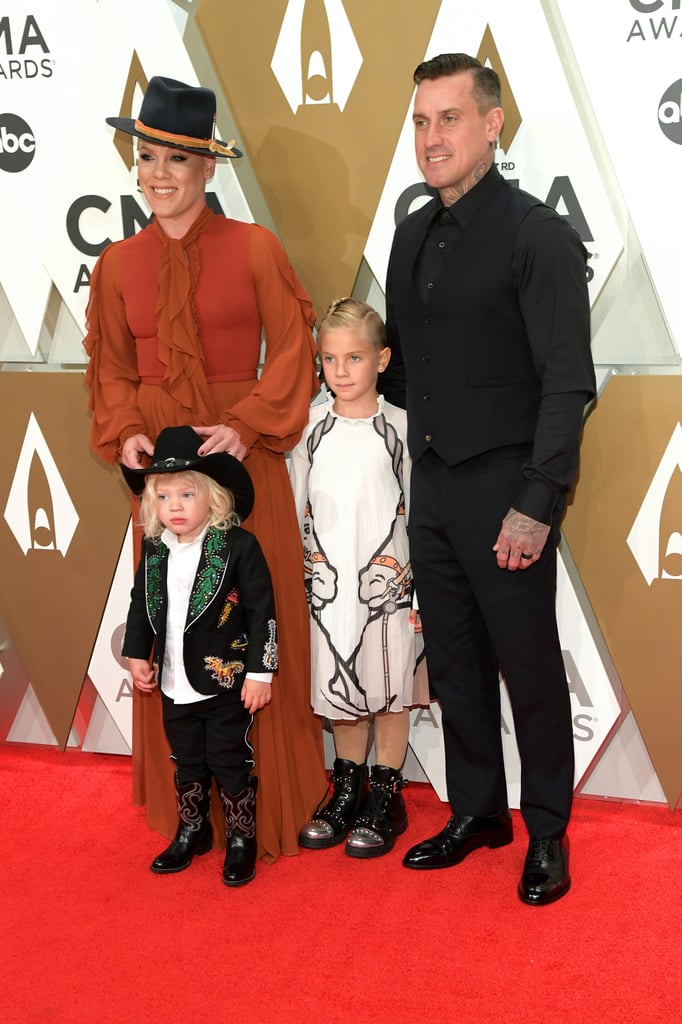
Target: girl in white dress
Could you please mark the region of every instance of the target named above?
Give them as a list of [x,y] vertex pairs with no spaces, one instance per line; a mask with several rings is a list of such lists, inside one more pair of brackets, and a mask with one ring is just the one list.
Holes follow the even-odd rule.
[[[389,404],[377,392],[377,377],[390,362],[382,318],[370,305],[346,297],[331,304],[318,326],[318,345],[327,389],[332,393],[325,402],[312,407],[309,423],[292,455],[291,477],[303,539],[306,585],[311,617],[312,665],[312,704],[316,713],[331,720],[336,756],[330,780],[330,794],[302,830],[298,843],[309,849],[329,848],[346,840],[346,854],[363,859],[388,853],[407,825],[401,770],[406,755],[416,658],[414,617],[411,608],[412,581],[406,527],[406,494],[409,478],[405,412]],[[376,762],[369,776],[369,794],[365,796],[370,725],[373,720]]]

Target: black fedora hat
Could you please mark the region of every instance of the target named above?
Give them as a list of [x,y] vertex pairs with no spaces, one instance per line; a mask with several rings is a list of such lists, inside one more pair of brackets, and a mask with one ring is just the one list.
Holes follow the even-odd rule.
[[212,90],[199,86],[195,87],[167,77],[154,76],[150,80],[144,96],[138,118],[107,117],[106,122],[115,128],[153,143],[160,144],[207,156],[238,158],[243,155],[235,146],[234,139],[228,143],[215,139],[216,97]]
[[165,474],[195,471],[210,477],[233,494],[236,513],[243,522],[252,510],[254,502],[254,490],[250,476],[241,462],[224,451],[199,457],[198,450],[204,440],[189,426],[165,427],[158,436],[149,468],[133,469],[120,465],[127,484],[134,494],[139,495],[144,489],[147,476],[153,474]]

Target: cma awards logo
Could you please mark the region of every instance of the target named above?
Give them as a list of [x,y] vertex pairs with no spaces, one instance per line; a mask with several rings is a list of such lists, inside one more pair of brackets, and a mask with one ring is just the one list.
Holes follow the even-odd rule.
[[658,108],[658,120],[662,133],[672,142],[682,146],[682,78],[671,85],[662,96]]
[[649,15],[649,18],[636,18],[627,36],[626,43],[635,40],[640,42],[666,40],[679,37],[682,33],[678,20],[678,13],[682,5],[682,0],[630,0],[630,5],[638,14]]
[[7,57],[5,61],[0,53],[0,81],[19,80],[30,80],[38,77],[51,78],[53,73],[53,61],[49,58],[50,51],[45,38],[34,15],[30,14],[23,18],[19,16],[12,19],[6,15],[0,18],[0,43]]
[[45,551],[59,551],[64,558],[68,551],[79,521],[78,515],[41,430],[33,414],[31,414],[3,516],[25,556],[30,550]]
[[682,426],[677,423],[627,538],[627,543],[649,587],[655,579],[682,580],[682,533],[674,527],[679,520],[680,508],[679,496],[682,489]]
[[[271,68],[294,115],[303,106],[335,104],[343,111],[357,78],[363,59],[341,0],[289,0],[271,62]],[[292,54],[299,54],[299,60],[292,59]]]

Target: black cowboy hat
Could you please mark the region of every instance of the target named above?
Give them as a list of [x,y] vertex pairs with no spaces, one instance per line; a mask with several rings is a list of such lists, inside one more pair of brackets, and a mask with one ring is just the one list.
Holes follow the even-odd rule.
[[151,474],[164,474],[194,471],[207,475],[233,494],[236,514],[243,522],[252,510],[254,502],[254,490],[250,476],[241,462],[224,451],[199,457],[198,450],[204,440],[189,426],[163,428],[158,437],[149,467],[134,470],[121,464],[121,469],[126,482],[134,494],[140,495],[144,489],[147,476]]
[[107,123],[117,129],[151,142],[206,156],[238,158],[243,155],[235,146],[233,139],[228,143],[215,139],[216,97],[212,90],[201,86],[194,87],[170,78],[154,76],[149,81],[137,119],[117,117],[106,117]]

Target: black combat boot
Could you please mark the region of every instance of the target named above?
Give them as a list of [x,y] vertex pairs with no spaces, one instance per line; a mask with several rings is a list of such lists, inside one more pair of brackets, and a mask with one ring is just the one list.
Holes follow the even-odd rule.
[[374,765],[371,771],[367,803],[363,812],[356,820],[354,825],[348,836],[345,849],[347,855],[358,858],[369,858],[384,855],[393,848],[397,836],[406,830],[408,822],[405,802],[401,792],[407,783],[398,770],[383,765]]
[[301,846],[310,849],[326,849],[343,842],[354,823],[365,795],[365,787],[367,776],[367,765],[336,757],[330,776],[328,802],[320,805],[314,813],[313,818],[303,826],[298,841]]

